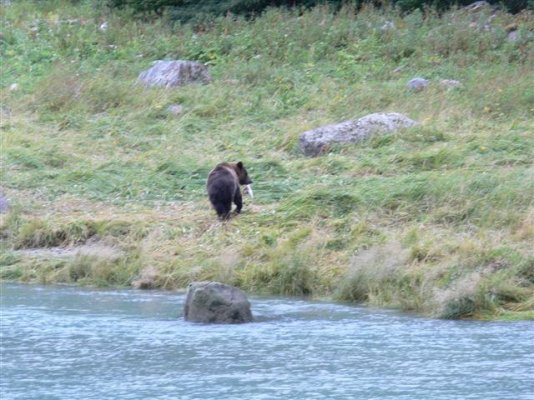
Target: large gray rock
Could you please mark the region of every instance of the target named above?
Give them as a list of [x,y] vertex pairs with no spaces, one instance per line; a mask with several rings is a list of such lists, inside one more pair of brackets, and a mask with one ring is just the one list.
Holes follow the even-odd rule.
[[299,144],[302,151],[308,156],[317,156],[327,149],[330,144],[358,143],[376,134],[381,134],[394,132],[402,128],[414,126],[417,122],[399,113],[374,113],[358,119],[346,121],[338,124],[327,125],[302,133],[300,137]]
[[253,320],[249,302],[244,292],[235,287],[216,282],[204,282],[194,282],[190,284],[187,291],[184,309],[184,317],[186,321],[205,323],[224,323],[228,324],[250,322]]
[[186,84],[198,82],[207,83],[212,80],[205,65],[197,62],[180,60],[169,61],[157,60],[150,69],[144,71],[139,75],[138,80],[148,87],[165,87],[167,88],[186,85]]

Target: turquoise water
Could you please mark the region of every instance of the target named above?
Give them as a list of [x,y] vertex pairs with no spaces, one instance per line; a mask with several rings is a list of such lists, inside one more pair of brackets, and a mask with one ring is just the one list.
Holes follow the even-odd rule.
[[328,303],[279,298],[250,298],[256,322],[242,325],[203,325],[184,322],[182,316],[184,293],[125,291],[103,291],[66,287],[48,287],[2,284],[1,289],[1,399],[287,399],[515,399],[534,399],[534,322],[484,322],[432,320],[395,312]]

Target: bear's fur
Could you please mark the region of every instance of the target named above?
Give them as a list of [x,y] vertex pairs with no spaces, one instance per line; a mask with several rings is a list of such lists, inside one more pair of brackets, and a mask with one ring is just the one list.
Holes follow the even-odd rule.
[[240,185],[250,185],[252,182],[242,162],[230,163],[219,163],[209,174],[207,182],[207,189],[210,201],[220,219],[225,220],[229,218],[232,206],[232,201],[236,206],[236,212],[240,214],[242,207],[242,198]]

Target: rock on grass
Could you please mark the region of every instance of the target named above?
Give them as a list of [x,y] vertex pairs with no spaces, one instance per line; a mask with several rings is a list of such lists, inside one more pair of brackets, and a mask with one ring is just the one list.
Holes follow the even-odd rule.
[[373,135],[394,132],[400,129],[415,126],[417,122],[399,113],[374,113],[358,119],[346,121],[341,123],[328,125],[321,127],[302,133],[300,137],[299,146],[306,156],[317,156],[326,150],[330,144],[344,144],[357,143],[369,138]]
[[212,80],[205,65],[197,62],[181,60],[167,61],[157,60],[151,68],[141,73],[137,79],[147,87],[162,87],[169,88],[198,82],[201,83],[207,83]]

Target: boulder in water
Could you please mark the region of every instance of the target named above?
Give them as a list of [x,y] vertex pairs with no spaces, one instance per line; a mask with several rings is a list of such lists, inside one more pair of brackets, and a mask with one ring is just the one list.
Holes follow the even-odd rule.
[[244,292],[237,288],[232,286],[216,282],[203,281],[201,282],[194,282],[190,284],[187,291],[184,309],[184,317],[186,321],[205,323],[212,323],[229,324],[251,322],[253,319],[249,302]]

